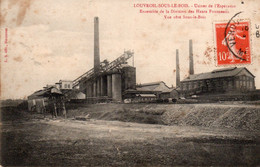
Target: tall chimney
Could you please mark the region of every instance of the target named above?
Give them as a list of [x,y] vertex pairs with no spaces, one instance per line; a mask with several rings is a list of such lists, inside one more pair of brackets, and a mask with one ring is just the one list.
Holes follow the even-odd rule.
[[179,87],[180,85],[180,74],[179,59],[179,52],[177,48],[176,50],[176,87]]
[[99,21],[98,17],[95,17],[94,20],[94,71],[95,73],[99,72],[100,68],[100,58],[99,43]]
[[189,40],[189,64],[190,62],[189,67],[189,74],[192,75],[194,74],[194,70],[193,57],[193,51],[192,44],[192,40]]

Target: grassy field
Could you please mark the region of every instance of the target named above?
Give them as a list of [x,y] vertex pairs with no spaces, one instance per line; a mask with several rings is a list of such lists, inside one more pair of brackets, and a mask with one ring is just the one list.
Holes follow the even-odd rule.
[[[61,117],[53,120],[49,114],[45,119],[42,114],[30,113],[24,110],[20,110],[16,107],[1,107],[1,113],[2,117],[1,126],[1,165],[4,166],[172,166],[176,165],[215,166],[221,166],[226,165],[231,166],[255,166],[260,165],[259,158],[260,143],[259,138],[259,107],[254,105],[229,105],[217,104],[214,106],[211,104],[181,105],[147,104],[99,104],[95,105],[84,105],[79,108],[72,107],[68,108],[68,120]],[[77,117],[87,117],[89,118],[85,121],[74,120]]]

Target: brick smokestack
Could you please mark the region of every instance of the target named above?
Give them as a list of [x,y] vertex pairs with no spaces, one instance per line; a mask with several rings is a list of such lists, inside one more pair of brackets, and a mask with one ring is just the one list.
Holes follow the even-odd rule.
[[194,74],[194,70],[193,55],[192,40],[189,40],[189,74],[192,75]]
[[179,52],[177,48],[176,50],[176,87],[179,87],[180,85],[180,73],[179,58]]
[[99,19],[100,18],[96,17],[94,19],[94,70],[95,74],[97,72],[99,72],[100,68],[100,57],[99,42]]

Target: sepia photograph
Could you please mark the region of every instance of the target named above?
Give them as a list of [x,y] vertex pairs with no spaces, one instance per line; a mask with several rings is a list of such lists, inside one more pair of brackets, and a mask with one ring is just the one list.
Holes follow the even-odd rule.
[[260,33],[260,0],[94,0],[0,0],[0,156],[0,166],[168,166],[260,166]]

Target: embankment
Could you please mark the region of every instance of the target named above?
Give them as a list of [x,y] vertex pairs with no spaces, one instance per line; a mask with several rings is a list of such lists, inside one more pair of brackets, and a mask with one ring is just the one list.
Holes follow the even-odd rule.
[[216,104],[89,104],[76,109],[68,109],[68,117],[74,117],[78,116],[87,117],[92,119],[111,120],[115,120],[127,122],[147,123],[152,124],[174,125],[183,126],[199,126],[217,128],[224,128],[246,130],[258,132],[260,131],[260,106],[254,105],[238,105]]

